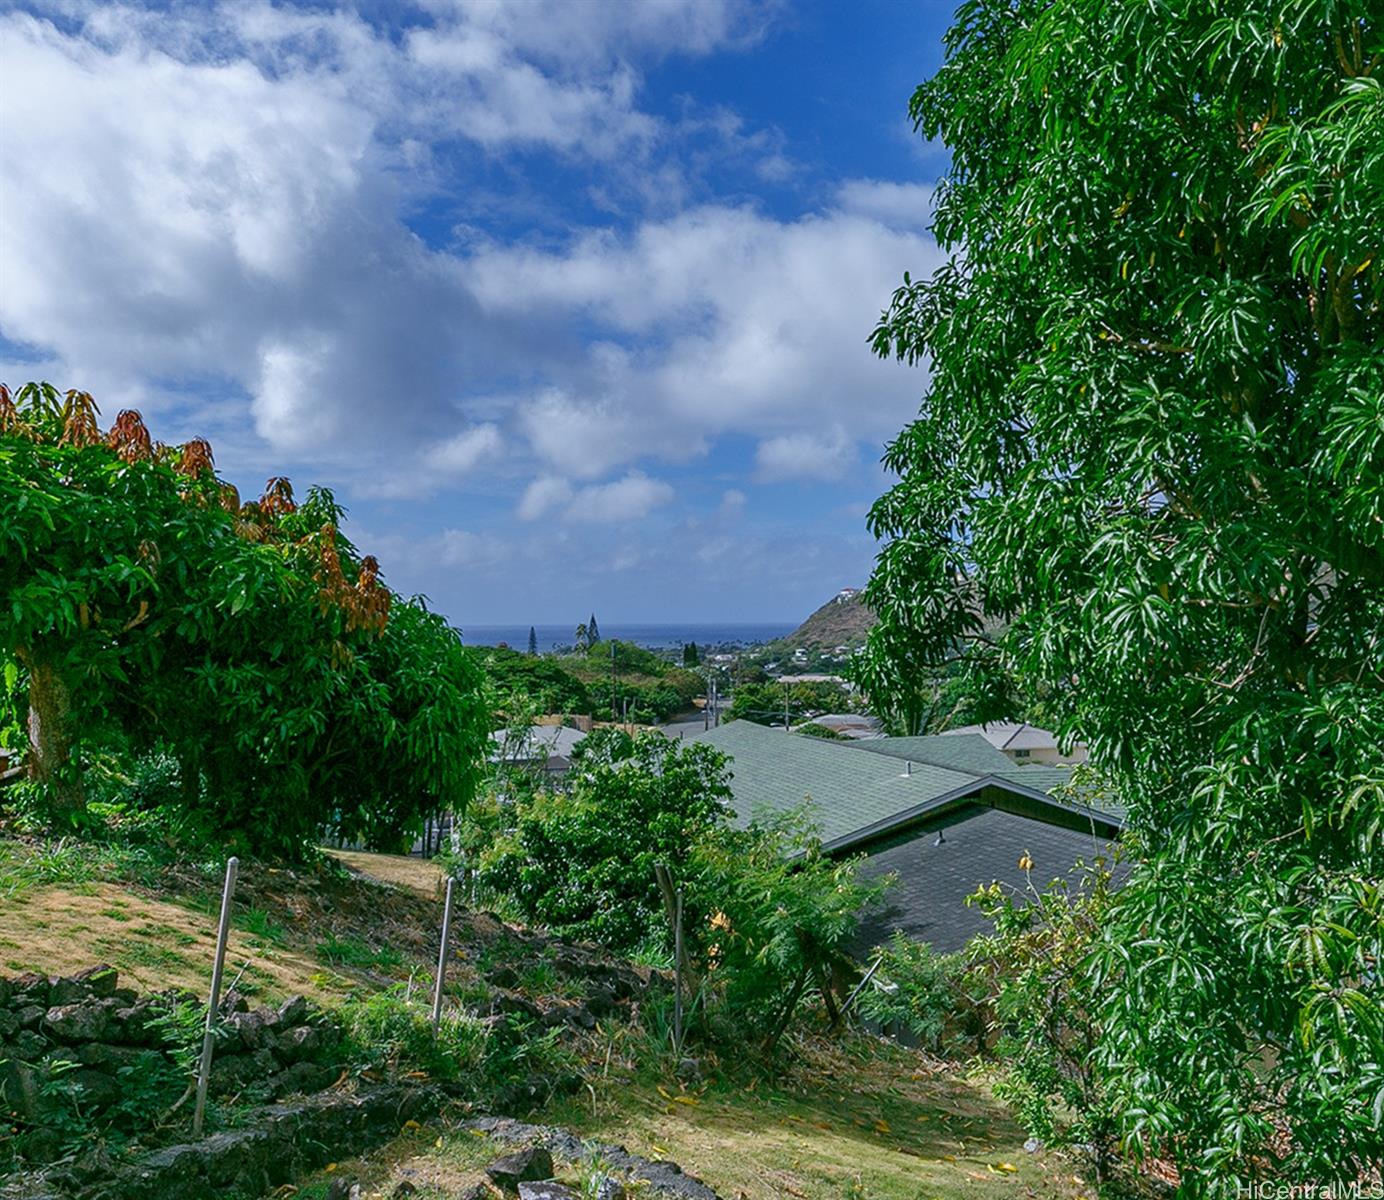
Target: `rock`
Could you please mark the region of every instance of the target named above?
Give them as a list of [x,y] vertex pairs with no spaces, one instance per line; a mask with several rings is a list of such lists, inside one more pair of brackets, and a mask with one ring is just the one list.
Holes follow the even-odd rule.
[[59,977],[49,981],[49,1006],[56,1006],[75,1003],[88,997],[104,998],[111,997],[117,989],[118,972],[107,963],[82,970],[70,977]]
[[603,986],[597,986],[592,989],[586,1001],[586,1008],[597,1017],[607,1016],[614,1010],[617,1000],[615,992],[610,988]]
[[701,1080],[701,1068],[698,1060],[690,1057],[680,1059],[676,1069],[676,1075],[680,1080],[691,1081]]
[[115,1009],[111,1015],[121,1032],[121,1040],[136,1045],[148,1045],[154,1038],[154,1031],[150,1027],[150,1022],[154,1014],[148,1000],[136,1002],[128,1006]]
[[489,974],[488,978],[492,985],[505,989],[513,989],[518,986],[520,979],[518,971],[510,965],[502,965]]
[[0,975],[0,1008],[8,1004],[13,993],[13,986],[9,979]]
[[494,1200],[495,1192],[484,1183],[476,1183],[457,1195],[455,1200]]
[[72,1042],[99,1041],[106,1031],[108,1020],[106,1011],[98,1002],[88,1001],[49,1008],[44,1021],[47,1029],[61,1040]]
[[20,1029],[35,1029],[45,1017],[46,1008],[31,1004],[27,1004],[16,1008],[15,1013],[17,1024]]
[[232,1013],[225,1022],[226,1028],[234,1032],[239,1039],[241,1046],[248,1050],[255,1050],[267,1044],[266,1010],[262,1009],[251,1012],[245,1011]]
[[229,989],[220,1000],[219,1008],[222,1015],[227,1017],[249,1012],[249,1003],[245,995],[235,989]]
[[106,1071],[112,1074],[125,1067],[139,1067],[149,1071],[155,1069],[164,1059],[157,1051],[122,1045],[93,1042],[66,1048],[57,1053],[81,1064]]
[[306,998],[300,995],[288,999],[279,1009],[277,1015],[277,1023],[282,1028],[286,1028],[301,1025],[308,1015],[308,1002]]
[[404,1180],[399,1183],[391,1194],[391,1200],[407,1200],[407,1198],[417,1195],[418,1191],[417,1187],[408,1180]]
[[84,1110],[108,1108],[119,1102],[124,1093],[124,1088],[109,1075],[92,1068],[84,1067],[67,1073],[63,1078],[65,1083],[80,1089],[82,1106]]
[[19,1002],[21,1007],[25,1005],[36,1005],[46,1010],[49,1006],[49,985],[46,977],[33,973],[25,973],[13,981],[13,989],[15,1000]]
[[324,1200],[349,1200],[354,1184],[350,1181],[339,1177],[331,1180],[324,1194]]
[[223,1054],[213,1058],[210,1081],[210,1087],[214,1094],[222,1095],[237,1092],[250,1085],[260,1082],[266,1082],[280,1071],[278,1063],[272,1054],[264,1049],[248,1054]]
[[296,1063],[311,1056],[321,1045],[321,1035],[316,1028],[306,1025],[299,1025],[290,1029],[278,1039],[277,1051],[280,1058],[287,1063]]
[[300,1061],[267,1081],[267,1087],[270,1094],[277,1098],[295,1094],[310,1094],[324,1090],[334,1082],[338,1073],[334,1068]]
[[607,1176],[598,1183],[595,1193],[594,1200],[627,1200],[628,1193],[623,1184],[612,1177]]
[[520,1200],[580,1200],[579,1194],[565,1184],[553,1181],[544,1181],[540,1182],[520,1182],[518,1192]]
[[14,1034],[19,1029],[19,1022],[17,1014],[6,1008],[0,1007],[0,1042]]
[[35,1062],[43,1055],[49,1044],[47,1039],[34,1029],[23,1029],[11,1039],[6,1054],[22,1062]]
[[553,1174],[553,1162],[551,1154],[542,1147],[534,1146],[494,1160],[485,1170],[488,1177],[498,1186],[511,1193],[515,1192],[521,1182],[548,1180]]
[[1035,1137],[1031,1137],[1024,1142],[1023,1149],[1029,1154],[1040,1152],[1044,1147],[1044,1143],[1042,1139]]

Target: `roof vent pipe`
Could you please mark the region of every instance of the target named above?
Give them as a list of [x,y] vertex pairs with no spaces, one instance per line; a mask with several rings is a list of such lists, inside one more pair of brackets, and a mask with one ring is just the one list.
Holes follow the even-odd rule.
[[945,830],[939,829],[935,843],[936,846],[940,846],[946,843],[944,832]]
[[911,777],[912,765],[911,761],[906,761],[906,775]]

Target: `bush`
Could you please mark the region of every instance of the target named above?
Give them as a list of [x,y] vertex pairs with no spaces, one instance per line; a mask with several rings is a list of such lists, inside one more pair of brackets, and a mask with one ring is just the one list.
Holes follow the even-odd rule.
[[885,890],[885,881],[865,883],[858,878],[856,860],[834,861],[824,856],[814,830],[801,814],[790,814],[769,825],[756,825],[747,830],[718,829],[699,840],[690,862],[688,938],[711,997],[720,1003],[716,1021],[729,1041],[742,1044],[747,1034],[766,1038],[769,1048],[785,1030],[805,994],[817,991],[835,1015],[835,981],[858,928],[859,918]]
[[937,1050],[947,1041],[964,1035],[974,1038],[984,1033],[976,987],[968,986],[966,961],[960,956],[938,954],[928,944],[915,941],[898,932],[880,952],[880,963],[870,984],[861,994],[857,1007],[862,1016],[888,1029],[900,1031],[930,1049]]
[[422,1071],[437,1079],[454,1080],[480,1069],[486,1058],[486,1028],[478,1019],[454,1009],[444,1011],[436,1036],[431,1028],[430,1011],[423,992],[401,983],[378,993],[347,999],[337,1011],[346,1052],[354,1057],[358,1066],[392,1071]]
[[1074,889],[1059,878],[1040,891],[1031,886],[1027,896],[1019,896],[995,882],[970,897],[994,924],[994,933],[974,939],[969,949],[971,979],[993,1002],[992,1030],[999,1036],[994,1049],[1002,1072],[995,1093],[1013,1105],[1028,1130],[1048,1142],[1090,1145],[1094,1150],[1098,1172],[1103,1174],[1116,1146],[1116,1120],[1108,1089],[1093,1053],[1101,1034],[1097,1012],[1102,990],[1097,986],[1096,951],[1102,930],[1111,918],[1111,873],[1100,860],[1083,873]]
[[541,792],[515,800],[513,830],[481,854],[481,885],[509,894],[527,920],[541,923],[567,935],[592,939],[619,950],[635,947],[656,927],[661,905],[653,870],[655,862],[667,863],[676,872],[682,867],[695,840],[723,817],[728,792],[725,757],[706,745],[675,743],[655,732],[631,736],[615,729],[593,731],[578,747],[564,796]]

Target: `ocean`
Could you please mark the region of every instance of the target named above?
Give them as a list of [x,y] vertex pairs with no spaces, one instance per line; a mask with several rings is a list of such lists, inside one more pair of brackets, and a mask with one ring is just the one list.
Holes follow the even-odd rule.
[[[699,646],[745,646],[774,640],[792,633],[797,623],[784,623],[628,624],[599,622],[599,633],[603,639],[617,639],[655,650],[676,649],[689,642],[695,642]],[[462,625],[463,640],[466,644],[492,646],[503,643],[514,649],[527,650],[530,625]],[[575,622],[572,626],[540,625],[535,626],[539,651],[547,652],[557,647],[571,647],[575,640]]]

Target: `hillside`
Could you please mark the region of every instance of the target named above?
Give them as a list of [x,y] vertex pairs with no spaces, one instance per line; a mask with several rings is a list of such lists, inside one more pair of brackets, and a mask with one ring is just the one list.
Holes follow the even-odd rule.
[[[211,1139],[158,1151],[185,1134],[187,1115],[139,1094],[119,1110],[132,1126],[96,1156],[80,1160],[81,1179],[131,1180],[109,1195],[186,1196],[198,1185],[174,1174],[197,1165],[195,1155],[246,1145],[216,1195],[268,1195],[247,1183],[257,1172],[306,1200],[357,1194],[365,1200],[486,1195],[482,1169],[502,1148],[480,1135],[483,1113],[525,1114],[566,1128],[517,1127],[573,1147],[557,1168],[573,1181],[616,1166],[645,1181],[636,1195],[686,1197],[911,1200],[921,1194],[952,1200],[1072,1200],[1089,1194],[1061,1154],[1024,1152],[1024,1133],[981,1081],[943,1063],[869,1037],[794,1033],[792,1067],[776,1080],[716,1059],[676,1060],[663,1048],[666,975],[463,907],[456,916],[447,990],[457,1030],[481,1031],[483,1045],[448,1078],[435,1073],[446,1055],[401,1015],[428,1002],[440,911],[440,871],[420,859],[342,852],[331,862],[290,870],[246,862],[237,888],[229,967],[236,994],[288,1011],[306,993],[314,1030],[336,1020],[352,1021],[354,1057],[333,1056],[330,1046],[262,1084],[254,1073],[267,1058],[262,1009],[227,1017],[242,1042],[219,1043],[213,1083],[241,1091],[213,1092]],[[0,1019],[8,999],[31,1040],[69,1011],[50,1007],[45,1026],[26,1005],[29,992],[77,986],[63,976],[102,962],[114,967],[133,995],[175,985],[206,994],[219,873],[181,864],[153,870],[144,858],[90,845],[0,838]],[[285,1162],[261,1163],[268,1124],[328,1110],[344,1112],[341,1125],[280,1148]],[[0,1198],[88,1196],[73,1169],[52,1175],[41,1193],[36,1175],[7,1175],[0,1159]],[[70,1141],[70,1158],[95,1139],[85,1107],[53,1133]],[[166,1165],[167,1186],[137,1188],[125,1161],[148,1148],[138,1163]],[[0,1110],[0,1145],[32,1125]],[[114,994],[70,1007],[118,1009],[132,1000]],[[149,1051],[97,1046],[117,1065]],[[253,1108],[254,1088],[269,1089],[283,1107]],[[386,1107],[362,1125],[372,1096]],[[317,1045],[316,1034],[299,1031],[293,1043]],[[79,1082],[86,1088],[101,1072],[84,1067]],[[575,1139],[590,1139],[600,1152],[594,1159]],[[297,1084],[320,1074],[318,1093]]]
[[876,621],[876,617],[863,601],[861,592],[854,588],[845,588],[812,613],[801,625],[783,640],[783,644],[793,648],[829,650],[842,645],[853,646],[862,642]]

